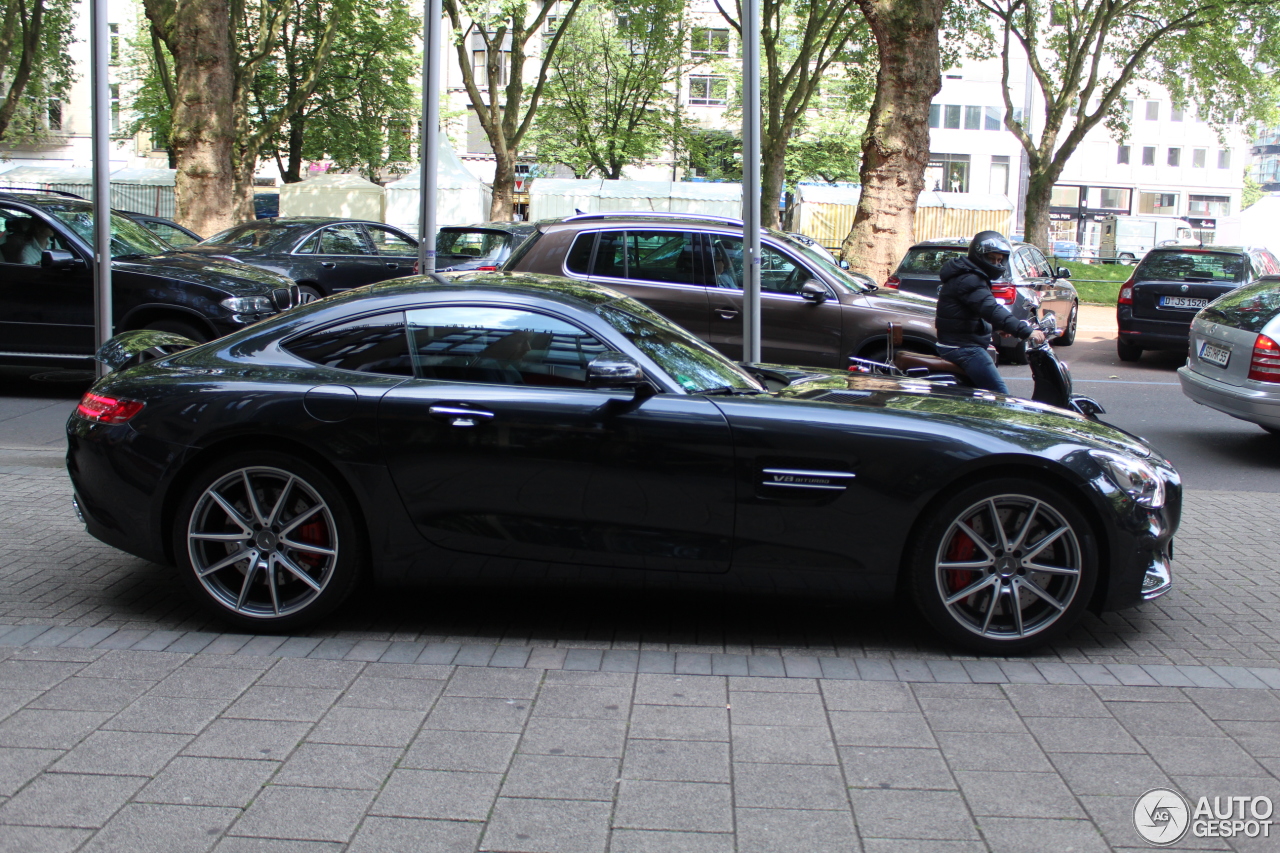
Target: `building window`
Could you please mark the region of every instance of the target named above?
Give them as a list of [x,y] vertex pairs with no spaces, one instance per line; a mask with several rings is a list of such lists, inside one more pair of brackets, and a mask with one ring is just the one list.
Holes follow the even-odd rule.
[[997,131],[1002,129],[1001,115],[1002,111],[999,107],[985,107],[985,129]]
[[981,129],[982,123],[982,108],[975,106],[965,106],[965,129],[972,130],[977,130]]
[[969,192],[970,155],[966,154],[941,154],[931,153],[925,179],[926,189],[945,192]]
[[1174,193],[1163,193],[1141,192],[1139,196],[1139,214],[1177,215],[1178,194]]
[[1135,101],[1126,98],[1123,102],[1122,114],[1126,118],[1134,117],[1134,111]]
[[1218,153],[1218,169],[1226,169],[1230,168],[1231,153],[1229,149],[1220,149]]
[[1220,196],[1190,195],[1188,203],[1188,214],[1193,216],[1206,217],[1224,217],[1230,215],[1230,198]]
[[1126,165],[1130,163],[1130,145],[1119,145],[1117,152],[1117,164],[1126,164]]
[[[473,74],[477,85],[487,84],[488,80],[487,59],[487,50],[473,50]],[[501,51],[499,60],[498,77],[498,85],[504,87],[509,83],[510,51]]]
[[1090,187],[1086,192],[1085,206],[1090,209],[1102,209],[1129,212],[1132,190],[1123,188]]
[[694,57],[706,58],[716,56],[729,56],[729,33],[727,29],[702,28],[693,28],[691,35],[691,52]]
[[119,65],[120,53],[120,42],[119,25],[115,23],[108,23],[109,37],[109,64],[113,66]]
[[1171,108],[1171,121],[1176,122],[1182,122],[1184,118],[1184,114],[1183,110],[1175,106]]
[[121,128],[120,115],[120,89],[119,84],[109,84],[110,104],[110,129],[112,133],[119,133]]
[[1080,206],[1081,191],[1081,187],[1077,186],[1054,186],[1051,191],[1051,198],[1050,203],[1051,207],[1068,207],[1076,210]]
[[1146,102],[1146,120],[1155,121],[1159,119],[1159,101],[1154,101],[1150,100]]
[[1147,166],[1153,166],[1155,162],[1156,147],[1152,146],[1144,146],[1142,153],[1142,165]]
[[727,101],[727,79],[723,77],[702,75],[690,76],[689,83],[690,87],[689,104],[694,105],[712,106],[725,105]]
[[930,104],[929,125],[930,128],[936,129],[941,127],[942,113],[942,106],[937,104]]
[[1170,147],[1167,152],[1167,164],[1170,166],[1176,167],[1180,165],[1180,157],[1181,149],[1177,147]]
[[961,126],[961,118],[962,108],[958,105],[946,105],[944,113],[944,127],[948,129],[959,129]]
[[1193,168],[1205,168],[1207,163],[1207,149],[1201,148],[1195,148],[1193,152],[1192,164]]
[[1009,187],[1010,159],[1007,155],[995,155],[992,157],[991,174],[989,188],[989,193],[1007,195]]
[[62,128],[62,105],[60,101],[56,99],[49,99],[47,107],[47,117],[49,130],[54,131],[60,131]]

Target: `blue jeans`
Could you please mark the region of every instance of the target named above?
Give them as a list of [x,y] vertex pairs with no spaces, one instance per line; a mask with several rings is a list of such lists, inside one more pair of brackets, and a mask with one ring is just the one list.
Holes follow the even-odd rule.
[[938,355],[962,367],[975,387],[1007,395],[1009,391],[987,349],[979,346],[967,346],[957,347],[937,344]]

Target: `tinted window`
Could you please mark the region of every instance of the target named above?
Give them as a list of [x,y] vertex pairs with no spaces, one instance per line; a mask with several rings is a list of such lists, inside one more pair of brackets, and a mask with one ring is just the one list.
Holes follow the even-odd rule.
[[220,246],[231,248],[254,249],[272,244],[296,230],[296,226],[285,225],[260,227],[252,223],[231,228],[213,236],[204,241],[203,245]]
[[[798,294],[802,285],[811,277],[808,270],[787,255],[767,245],[761,245],[761,291],[771,293]],[[734,237],[714,237],[712,241],[712,251],[717,283],[725,287],[742,287],[742,240]]]
[[451,306],[408,311],[407,316],[413,358],[419,378],[492,384],[585,387],[589,361],[609,350],[603,343],[570,323],[545,315],[516,309],[470,306]]
[[144,226],[173,246],[179,247],[193,244],[197,241],[184,232],[168,224],[152,221],[147,221]]
[[920,247],[909,250],[897,269],[897,274],[914,273],[938,274],[943,264],[948,260],[955,258],[961,258],[967,256],[967,248],[951,247]]
[[333,255],[366,255],[370,253],[358,228],[350,225],[340,225],[327,228],[321,233],[318,254]]
[[436,244],[438,254],[461,256],[496,261],[509,242],[509,238],[506,234],[483,231],[442,231],[437,234]]
[[405,237],[391,230],[374,226],[366,226],[366,230],[379,254],[399,256],[417,256],[417,245]]
[[[132,220],[116,214],[111,214],[111,251],[113,259],[128,256],[147,256],[159,254],[171,248],[147,229]],[[94,243],[92,207],[82,202],[42,203],[41,210],[54,217],[77,234],[90,245]]]
[[1280,314],[1280,281],[1271,280],[1259,282],[1239,288],[1216,300],[1203,310],[1202,315],[1206,320],[1252,332],[1260,332],[1267,323]]
[[566,269],[572,272],[584,275],[591,275],[591,257],[596,237],[596,233],[579,233],[575,239],[566,258]]
[[18,264],[39,265],[44,250],[69,251],[64,241],[58,236],[46,222],[24,211],[0,208],[0,261]]
[[395,312],[355,320],[312,333],[286,344],[285,348],[298,357],[322,366],[358,372],[412,377],[413,373],[402,312]]
[[1045,278],[1052,277],[1053,273],[1049,264],[1042,253],[1037,248],[1029,247],[1025,250],[1029,269],[1033,270],[1031,275]]
[[[644,230],[600,232],[591,275],[668,283],[703,284],[702,262],[696,249],[698,236],[692,232]],[[569,269],[580,272],[587,262],[587,249],[591,235],[580,235],[570,251]]]
[[1235,282],[1243,280],[1245,266],[1243,256],[1216,252],[1171,251],[1167,252],[1149,252],[1134,272],[1134,281],[1184,281]]

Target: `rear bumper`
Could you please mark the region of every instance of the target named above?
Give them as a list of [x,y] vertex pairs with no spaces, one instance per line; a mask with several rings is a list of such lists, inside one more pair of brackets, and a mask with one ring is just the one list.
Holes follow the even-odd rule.
[[1117,306],[1117,323],[1119,338],[1122,342],[1146,349],[1159,350],[1186,350],[1189,346],[1189,330],[1195,312],[1189,312],[1185,317],[1174,320],[1160,320],[1134,317],[1132,308],[1128,306]]
[[1274,391],[1230,385],[1195,372],[1188,365],[1178,369],[1179,378],[1184,394],[1193,401],[1242,420],[1274,428],[1280,430],[1280,384]]

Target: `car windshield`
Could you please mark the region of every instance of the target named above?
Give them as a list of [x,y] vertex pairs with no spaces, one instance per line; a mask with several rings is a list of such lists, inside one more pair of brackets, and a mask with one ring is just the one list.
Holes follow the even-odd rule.
[[1133,278],[1134,282],[1149,281],[1173,281],[1236,282],[1243,280],[1244,264],[1242,255],[1194,250],[1180,251],[1158,251],[1148,253],[1135,271]]
[[228,249],[254,249],[270,245],[291,232],[297,229],[297,225],[285,224],[270,224],[246,223],[221,232],[203,241],[200,246],[216,247]]
[[508,234],[490,231],[442,230],[437,234],[436,245],[437,254],[459,256],[488,260],[496,260],[505,246],[510,242],[511,238]]
[[[139,224],[122,216],[112,213],[111,218],[111,254],[113,259],[144,257],[161,254],[173,248]],[[81,204],[49,204],[43,208],[93,247],[95,241],[92,208]]]
[[806,261],[818,266],[855,292],[866,292],[870,289],[864,282],[860,281],[847,271],[840,268],[833,260],[832,256],[824,249],[817,249],[794,238],[789,238],[786,243],[790,249],[802,255]]
[[679,384],[689,394],[721,391],[764,392],[764,387],[747,372],[701,341],[638,302],[628,299],[609,302],[596,307],[596,312],[600,315]]
[[1260,332],[1272,320],[1280,315],[1280,278],[1273,277],[1231,291],[1213,302],[1201,312],[1202,319],[1251,332]]
[[967,257],[967,247],[942,246],[938,247],[930,247],[914,248],[908,251],[896,270],[896,275],[909,274],[938,274],[945,261],[957,258]]

